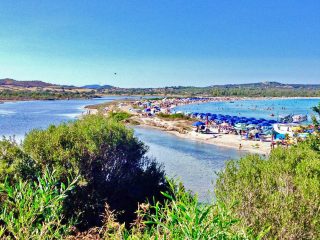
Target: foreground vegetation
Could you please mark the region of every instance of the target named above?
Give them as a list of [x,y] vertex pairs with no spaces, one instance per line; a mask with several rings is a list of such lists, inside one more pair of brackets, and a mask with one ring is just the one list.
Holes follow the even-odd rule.
[[32,130],[20,146],[11,139],[0,140],[0,239],[189,239],[320,239],[320,135],[311,136],[308,140],[288,149],[275,149],[267,159],[256,155],[249,155],[238,160],[228,162],[225,169],[220,173],[216,186],[216,199],[211,203],[200,203],[195,195],[185,190],[181,183],[166,179],[162,166],[145,155],[148,149],[144,144],[134,137],[133,132],[119,122],[130,116],[115,113],[106,118],[102,116],[88,116],[81,120],[50,127],[44,130]]

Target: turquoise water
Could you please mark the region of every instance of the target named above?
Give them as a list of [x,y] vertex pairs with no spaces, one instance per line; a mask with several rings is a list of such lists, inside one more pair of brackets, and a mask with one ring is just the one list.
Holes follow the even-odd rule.
[[[205,113],[209,112],[218,114],[233,115],[259,118],[272,119],[276,120],[279,115],[284,114],[307,114],[310,121],[310,116],[312,113],[311,107],[316,106],[320,102],[320,98],[318,99],[281,99],[259,100],[240,100],[232,102],[214,102],[199,104],[193,104],[189,105],[179,106],[175,108],[176,111]],[[274,114],[274,117],[269,115]]]

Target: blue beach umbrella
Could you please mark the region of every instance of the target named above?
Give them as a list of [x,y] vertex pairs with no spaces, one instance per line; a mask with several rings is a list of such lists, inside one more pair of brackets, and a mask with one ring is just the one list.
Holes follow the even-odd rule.
[[196,127],[200,126],[205,125],[205,123],[200,121],[196,121],[198,122],[194,122],[192,125],[192,126],[196,126]]
[[271,126],[271,124],[267,122],[264,122],[257,125],[261,126],[266,127],[268,126]]
[[275,120],[269,120],[268,122],[272,124],[277,123],[277,121]]

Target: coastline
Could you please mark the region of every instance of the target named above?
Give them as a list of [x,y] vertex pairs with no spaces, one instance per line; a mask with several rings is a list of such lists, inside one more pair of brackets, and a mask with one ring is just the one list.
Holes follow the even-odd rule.
[[[172,134],[180,138],[195,141],[202,143],[214,145],[220,147],[234,149],[238,150],[239,152],[243,152],[253,154],[257,154],[267,156],[270,152],[271,148],[269,142],[259,142],[240,140],[239,138],[235,138],[236,136],[224,134],[204,134],[189,132],[185,134],[172,130],[166,130],[160,127],[150,125],[146,124],[141,124],[137,127],[150,128],[162,131],[167,133]],[[259,144],[259,148],[252,147],[252,144]],[[239,145],[241,143],[242,147],[243,148],[239,149]]]
[[[169,120],[161,118],[157,116],[149,117],[143,116],[136,113],[132,113],[129,109],[133,108],[129,101],[116,100],[101,106],[106,106],[102,113],[102,114],[106,115],[110,111],[123,111],[131,114],[132,116],[127,122],[128,124],[133,123],[142,127],[151,128],[166,132],[174,135],[180,138],[187,139],[200,142],[214,145],[222,147],[236,149],[240,151],[250,153],[252,154],[269,155],[271,148],[271,142],[267,141],[263,141],[243,140],[237,135],[226,134],[220,133],[211,133],[205,134],[196,132],[190,127],[194,119],[187,120],[179,119]],[[87,114],[98,114],[101,108],[95,105],[91,106],[86,106]],[[233,99],[229,98],[224,101],[238,100],[240,99]],[[215,101],[219,100],[216,97],[214,100]],[[219,99],[221,102],[222,100],[220,97]]]
[[[125,99],[123,100],[117,100],[96,105],[86,106],[87,114],[95,114],[99,113],[106,114],[111,111],[121,111],[126,112],[132,115],[127,122],[129,125],[131,123],[140,125],[143,127],[148,127],[167,132],[176,136],[182,138],[205,143],[228,148],[236,149],[240,151],[243,151],[254,154],[269,155],[271,148],[271,139],[266,139],[262,141],[248,140],[241,139],[239,135],[215,133],[210,133],[206,134],[193,131],[191,126],[195,119],[168,119],[156,115],[149,117],[135,111],[132,111],[135,100],[129,99]],[[213,97],[209,98],[205,98],[201,101],[194,102],[186,101],[178,101],[172,105],[166,108],[175,109],[176,107],[185,105],[202,104],[210,102],[220,102],[254,100],[275,100],[298,99],[320,99],[320,97],[245,97]]]

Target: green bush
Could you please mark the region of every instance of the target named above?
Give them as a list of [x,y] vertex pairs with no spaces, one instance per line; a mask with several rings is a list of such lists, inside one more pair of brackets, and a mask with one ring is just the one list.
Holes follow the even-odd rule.
[[37,169],[35,162],[26,154],[23,151],[15,141],[15,140],[11,138],[7,139],[8,138],[3,138],[0,142],[0,182],[3,183],[5,179],[12,182],[16,176],[23,176],[24,179],[33,179],[39,173],[39,169]]
[[131,117],[132,115],[126,112],[122,112],[123,111],[119,112],[110,112],[108,115],[108,117],[118,122],[125,120]]
[[76,179],[66,185],[60,184],[54,176],[54,173],[46,171],[42,177],[38,177],[36,181],[24,181],[20,179],[13,185],[6,181],[0,187],[0,197],[1,201],[0,210],[0,239],[7,239],[61,239],[69,233],[74,222],[65,221],[62,213],[63,211],[63,206],[62,204],[67,195],[66,195],[74,186]]
[[242,231],[234,231],[233,227],[238,221],[232,216],[232,212],[221,203],[207,204],[203,204],[198,201],[197,197],[186,191],[182,185],[183,184],[170,181],[170,190],[162,193],[166,199],[163,204],[158,202],[155,204],[140,204],[138,212],[138,216],[131,229],[129,230],[116,222],[114,217],[109,211],[106,215],[105,225],[97,231],[90,231],[81,235],[77,239],[89,237],[97,239],[120,239],[137,240],[143,239],[147,240],[152,239],[190,239],[194,240],[217,239],[249,239],[251,235],[246,234],[247,228]]
[[175,119],[188,120],[191,118],[181,113],[169,114],[161,113],[161,112],[157,115],[161,118],[168,119]]
[[276,148],[266,160],[257,155],[250,155],[235,161],[228,162],[225,169],[219,174],[219,178],[216,185],[216,194],[218,199],[228,205],[232,205],[235,200],[239,201],[237,206],[235,212],[244,225],[251,227],[255,233],[264,229],[271,228],[267,236],[272,239],[320,239],[320,165],[319,138],[314,137],[289,149]]
[[146,157],[147,147],[133,136],[133,131],[112,119],[108,119],[99,115],[90,115],[81,120],[50,127],[45,130],[32,130],[26,137],[23,143],[23,149],[36,163],[42,171],[48,167],[56,170],[61,181],[65,182],[69,175],[79,175],[80,179],[77,185],[65,202],[65,208],[67,216],[72,216],[80,214],[80,228],[85,229],[89,227],[101,225],[102,215],[106,201],[112,209],[124,213],[118,217],[122,221],[130,222],[134,217],[137,204],[153,197],[161,199],[160,191],[166,189],[166,182],[162,167],[153,160]]

